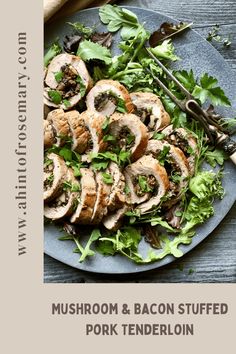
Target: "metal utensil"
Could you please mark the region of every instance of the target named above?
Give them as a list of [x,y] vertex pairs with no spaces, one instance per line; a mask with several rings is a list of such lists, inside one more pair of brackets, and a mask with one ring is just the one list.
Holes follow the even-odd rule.
[[236,166],[236,142],[231,139],[224,128],[220,124],[216,117],[208,111],[202,108],[192,95],[176,78],[163,64],[163,63],[156,58],[150,50],[149,48],[145,47],[148,54],[162,69],[169,78],[174,81],[177,86],[186,97],[182,100],[178,99],[165,85],[163,82],[148,69],[147,70],[153,77],[159,86],[173,101],[180,109],[190,115],[202,125],[208,137],[211,144],[219,146],[229,157]]

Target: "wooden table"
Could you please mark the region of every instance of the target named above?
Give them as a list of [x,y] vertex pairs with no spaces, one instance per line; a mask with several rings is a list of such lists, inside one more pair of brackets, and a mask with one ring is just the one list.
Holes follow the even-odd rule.
[[[71,268],[45,255],[44,270],[44,281],[49,282],[61,283],[110,282],[144,282],[148,283],[153,282],[175,282],[179,283],[184,282],[198,282],[202,283],[207,282],[236,282],[236,202],[228,215],[212,234],[203,242],[186,256],[170,265],[152,272],[137,276],[118,278],[111,277],[97,276]],[[226,48],[220,43],[213,43],[234,71],[236,74],[236,0],[173,0],[169,1],[163,0],[126,0],[117,2],[120,5],[127,5],[143,7],[158,11],[177,19],[188,22],[193,22],[195,30],[205,37],[215,24],[220,24],[220,33],[223,38],[230,36],[232,43],[230,47]]]

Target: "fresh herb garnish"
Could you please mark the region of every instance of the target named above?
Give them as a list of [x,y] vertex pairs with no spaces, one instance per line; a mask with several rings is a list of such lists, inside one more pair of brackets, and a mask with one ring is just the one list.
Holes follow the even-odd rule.
[[64,73],[61,71],[57,72],[54,73],[55,80],[59,83],[62,79],[64,77]]
[[54,43],[53,43],[50,47],[46,53],[44,57],[44,66],[47,67],[50,62],[54,57],[62,52],[62,49],[58,42]]
[[224,162],[227,158],[227,156],[224,151],[219,149],[216,149],[212,151],[208,150],[207,152],[206,150],[205,157],[207,161],[213,168],[216,167],[216,163],[217,164],[221,166],[225,163]]
[[46,179],[47,182],[51,184],[54,180],[54,176],[52,172]]
[[223,37],[219,34],[220,28],[220,26],[216,24],[208,34],[208,35],[206,39],[211,42],[214,41],[220,43],[222,43],[225,47],[229,47],[232,43],[229,37],[227,38],[221,38]]
[[159,58],[175,61],[179,59],[174,53],[174,49],[173,44],[170,39],[162,41],[162,44],[158,45],[157,46],[150,49],[153,54]]
[[50,158],[46,158],[45,157],[44,162],[45,167],[49,166],[49,165],[53,164],[53,160],[49,159]]
[[111,117],[107,116],[104,121],[101,127],[103,131],[107,131],[108,128],[110,123],[110,118]]
[[111,160],[112,161],[118,163],[118,159],[116,154],[113,153],[108,151],[109,152],[101,153],[94,153],[90,154],[90,157],[92,161],[92,165],[94,169],[99,170],[103,170],[107,168]]
[[60,104],[62,100],[62,97],[60,93],[56,90],[49,90],[48,93],[49,98],[51,99],[53,103],[58,104]]
[[82,34],[84,38],[88,38],[92,35],[93,31],[93,29],[82,24],[83,23],[78,22],[70,23],[72,22],[67,22],[68,25],[72,26],[74,30],[80,34]]
[[84,40],[84,41],[80,43],[77,53],[77,55],[81,57],[84,61],[94,60],[95,59],[103,61],[105,64],[109,65],[111,62],[111,53],[109,49],[100,45],[97,43],[92,42],[88,40]]
[[161,140],[165,138],[165,134],[160,132],[154,132],[154,135],[153,133],[152,139],[159,140]]
[[71,104],[69,100],[65,99],[62,100],[64,101],[62,101],[66,108],[72,107],[71,106]]
[[107,29],[111,32],[115,32],[121,29],[121,37],[126,40],[130,38],[135,36],[137,28],[137,27],[141,25],[139,23],[136,15],[132,12],[126,9],[117,7],[117,6],[112,5],[114,6],[107,4],[109,5],[102,6],[99,11],[99,15],[102,22],[102,23],[107,24]]
[[[94,229],[92,232],[90,237],[85,246],[83,250],[82,251],[80,247],[79,246],[78,250],[81,254],[79,261],[79,262],[83,262],[88,256],[92,256],[96,253],[90,248],[92,244],[92,243],[98,240],[101,236],[100,230],[98,229]],[[78,248],[78,243],[77,246]]]
[[133,143],[135,139],[135,136],[132,134],[127,134],[126,139],[127,145],[129,145]]
[[200,84],[195,86],[195,87],[192,93],[194,97],[198,98],[201,102],[202,103],[203,103],[208,99],[215,105],[229,106],[231,105],[229,100],[226,96],[223,90],[218,86],[216,86],[218,82],[219,81],[215,78],[206,73],[201,77],[200,82]]
[[116,138],[112,135],[110,134],[106,134],[105,136],[104,134],[103,141],[106,142],[114,142],[112,143],[116,142]]
[[126,105],[124,100],[120,98],[117,98],[117,105],[116,110],[122,113],[126,113],[127,112]]
[[105,173],[102,173],[102,178],[104,183],[109,184],[113,184],[113,178],[111,174],[107,173],[103,172]]
[[164,165],[168,158],[168,155],[170,150],[170,146],[166,145],[165,144],[163,148],[160,152],[157,157],[158,160],[161,165]]
[[72,192],[79,192],[81,189],[80,185],[78,184],[80,183],[72,183],[69,181],[64,181],[63,184],[63,190],[65,190],[65,191],[69,189]]
[[85,93],[86,95],[86,87],[81,77],[78,75],[76,78],[76,82],[79,83],[80,87],[80,92],[79,90],[81,97],[81,98],[84,97]]
[[138,182],[140,189],[141,193],[145,193],[152,192],[153,190],[153,188],[151,188],[148,182],[148,178],[145,176],[139,175],[138,178]]

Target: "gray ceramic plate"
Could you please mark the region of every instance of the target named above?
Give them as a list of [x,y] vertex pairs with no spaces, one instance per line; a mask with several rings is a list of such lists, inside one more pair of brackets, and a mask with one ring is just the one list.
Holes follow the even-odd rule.
[[[218,110],[226,117],[235,116],[236,104],[236,82],[234,74],[222,57],[208,42],[193,30],[189,30],[174,41],[177,49],[177,53],[182,59],[175,66],[189,70],[191,67],[197,76],[206,72],[216,77],[232,103],[232,108]],[[167,264],[173,261],[175,257],[169,256],[158,262],[147,265],[137,265],[125,258],[118,255],[111,257],[107,257],[97,254],[83,263],[78,262],[78,254],[73,253],[74,243],[69,241],[62,242],[58,240],[59,230],[54,226],[46,226],[44,239],[45,253],[62,262],[69,265],[82,270],[99,273],[114,274],[127,274],[141,272],[157,268]],[[215,216],[198,228],[196,236],[194,236],[192,244],[180,247],[185,254],[195,247],[212,232],[225,216],[228,212],[236,199],[236,172],[235,167],[230,161],[225,164],[225,175],[223,183],[226,191],[224,199],[215,203]],[[78,21],[88,26],[98,25],[97,30],[102,32],[106,28],[99,22],[98,9],[93,9],[85,10],[71,16],[55,22],[46,27],[45,34],[45,44],[46,46],[53,42],[58,37],[62,42],[66,34],[70,33],[71,29],[67,22],[73,22]],[[156,29],[164,22],[174,20],[162,14],[153,11],[132,7],[127,7],[132,11],[136,13],[140,22],[146,22],[145,27],[152,32]],[[120,40],[120,36],[116,33],[113,45],[113,53],[118,52],[117,45]],[[145,248],[144,243],[140,246]]]

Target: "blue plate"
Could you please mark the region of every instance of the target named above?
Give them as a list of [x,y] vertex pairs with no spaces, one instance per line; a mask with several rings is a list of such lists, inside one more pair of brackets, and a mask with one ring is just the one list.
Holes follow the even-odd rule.
[[[174,40],[177,55],[181,57],[182,60],[174,64],[175,67],[188,70],[192,68],[197,77],[206,72],[218,79],[219,83],[232,103],[232,107],[228,109],[221,108],[217,111],[226,117],[231,117],[235,116],[236,106],[236,82],[234,73],[218,52],[214,48],[211,44],[193,30],[188,30],[179,37]],[[46,225],[45,230],[44,243],[45,253],[54,258],[66,264],[79,269],[95,273],[116,274],[127,274],[136,273],[158,268],[174,261],[175,257],[169,256],[155,263],[144,265],[138,265],[121,256],[107,257],[98,254],[82,263],[78,263],[79,255],[72,252],[75,246],[73,242],[69,241],[59,241],[60,232],[58,228],[53,225]],[[222,201],[216,201],[214,206],[215,210],[215,215],[197,229],[197,232],[190,245],[181,245],[180,248],[185,254],[195,247],[210,234],[227,214],[236,199],[236,170],[234,165],[228,160],[225,165],[225,175],[223,180],[223,184],[226,194]],[[100,23],[98,12],[98,8],[94,8],[81,11],[66,18],[54,22],[47,26],[45,30],[45,48],[58,38],[62,44],[64,37],[70,33],[71,29],[67,22],[74,22],[78,21],[90,27],[96,24],[98,31],[106,31],[106,27]],[[126,7],[138,15],[140,23],[145,22],[145,27],[152,32],[160,26],[165,21],[177,22],[176,21],[162,14],[152,11],[134,7]],[[113,55],[120,51],[117,47],[121,39],[118,32],[114,37],[112,49]],[[145,242],[141,242],[141,248],[145,249]],[[87,236],[82,235],[82,241]]]

